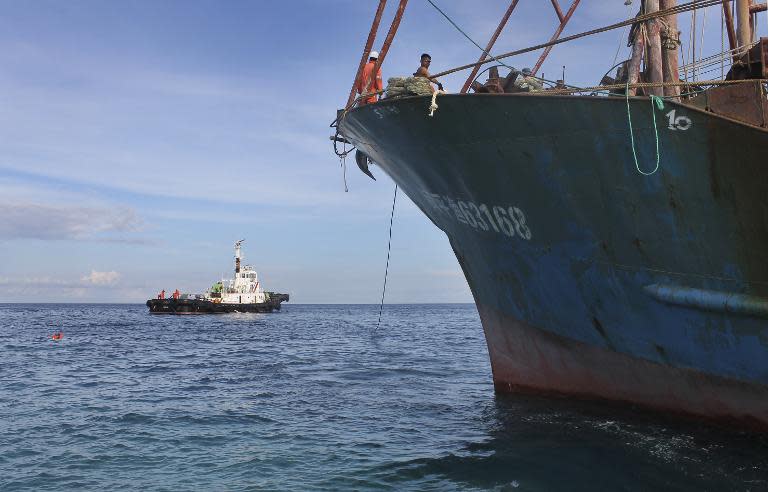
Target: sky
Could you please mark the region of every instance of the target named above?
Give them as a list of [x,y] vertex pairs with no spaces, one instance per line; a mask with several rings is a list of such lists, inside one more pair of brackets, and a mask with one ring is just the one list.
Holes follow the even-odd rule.
[[[341,163],[331,150],[329,124],[346,101],[376,6],[376,0],[238,1],[168,0],[104,2],[99,0],[35,1],[0,0],[0,302],[143,302],[161,289],[202,292],[218,279],[232,275],[233,242],[244,238],[243,261],[256,267],[266,290],[289,293],[295,303],[379,303],[383,283],[394,183],[375,166],[376,182],[359,172],[350,158],[345,190]],[[445,236],[400,192],[396,204],[386,302],[472,302],[472,296]],[[432,73],[477,60],[480,52],[424,0],[412,0],[384,65],[384,78],[413,73],[422,51],[432,54]],[[565,68],[567,83],[595,85],[615,61],[628,57],[625,28],[554,48],[542,71],[553,78]],[[548,40],[557,24],[550,0],[521,0],[493,52],[509,51]],[[485,45],[508,4],[505,0],[433,0],[477,42]],[[563,36],[633,17],[638,5],[625,6],[623,0],[582,1]],[[720,51],[720,10],[708,9],[710,33],[698,44]],[[390,0],[375,45],[379,50],[398,2]],[[466,74],[456,74],[442,80],[447,91],[459,91]],[[538,52],[507,60],[519,68],[534,65]]]

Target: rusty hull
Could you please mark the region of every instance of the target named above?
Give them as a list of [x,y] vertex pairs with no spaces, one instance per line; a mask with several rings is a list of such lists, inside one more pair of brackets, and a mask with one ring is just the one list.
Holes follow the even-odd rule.
[[568,395],[590,399],[604,399],[643,405],[651,409],[690,416],[705,416],[718,422],[768,432],[768,387],[716,376],[685,368],[680,368],[627,356],[611,350],[580,342],[535,328],[520,320],[507,316],[492,308],[478,304],[492,364],[495,389],[500,392],[518,392]]
[[768,126],[768,101],[765,96],[765,90],[761,82],[755,80],[731,85],[727,85],[709,89],[694,99],[697,106],[704,106],[708,111],[755,126],[764,127]]

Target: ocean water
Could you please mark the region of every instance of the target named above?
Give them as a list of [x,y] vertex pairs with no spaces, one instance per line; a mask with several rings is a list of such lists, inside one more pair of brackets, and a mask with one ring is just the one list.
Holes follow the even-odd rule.
[[[561,399],[500,395],[493,392],[489,362],[477,312],[473,305],[386,305],[380,329],[375,329],[379,306],[286,305],[281,313],[185,317],[150,316],[142,305],[0,305],[0,490],[493,490],[538,491],[561,490],[768,490],[768,437],[673,420],[623,407]],[[64,329],[63,341],[49,340],[54,329]]]

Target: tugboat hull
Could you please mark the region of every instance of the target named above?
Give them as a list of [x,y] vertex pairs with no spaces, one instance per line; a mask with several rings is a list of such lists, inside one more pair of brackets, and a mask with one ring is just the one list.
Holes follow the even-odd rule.
[[223,303],[200,299],[151,299],[146,302],[149,309],[150,314],[188,315],[201,314],[246,313],[263,313],[277,311],[281,310],[281,303],[289,300],[289,294],[273,294],[268,297],[266,302],[262,303]]

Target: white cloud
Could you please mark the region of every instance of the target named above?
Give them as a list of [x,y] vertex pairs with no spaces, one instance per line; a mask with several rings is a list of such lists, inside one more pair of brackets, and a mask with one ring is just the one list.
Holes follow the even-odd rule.
[[121,273],[114,271],[100,271],[92,270],[90,274],[82,277],[77,281],[55,278],[47,276],[35,277],[14,277],[0,276],[0,286],[8,286],[42,288],[69,289],[78,289],[94,285],[113,285],[120,279]]
[[0,287],[6,286],[11,287],[24,287],[47,288],[65,288],[67,289],[79,287],[80,283],[60,279],[52,278],[47,276],[41,277],[21,277],[15,278],[4,276],[0,277]]
[[90,274],[81,278],[81,282],[82,281],[89,284],[98,285],[114,285],[119,279],[121,275],[115,271],[106,271],[102,272],[94,270],[92,270]]
[[0,216],[4,218],[0,223],[0,239],[82,240],[92,240],[107,239],[113,241],[118,239],[102,235],[109,233],[117,233],[134,232],[138,230],[141,222],[134,210],[126,207],[74,206],[25,202],[0,202]]
[[122,275],[115,271],[101,271],[92,270],[89,274],[78,279],[59,278],[47,276],[0,276],[0,302],[28,302],[32,301],[53,302],[81,302],[85,300],[92,302],[140,302],[145,300],[149,289],[142,285],[124,281]]

